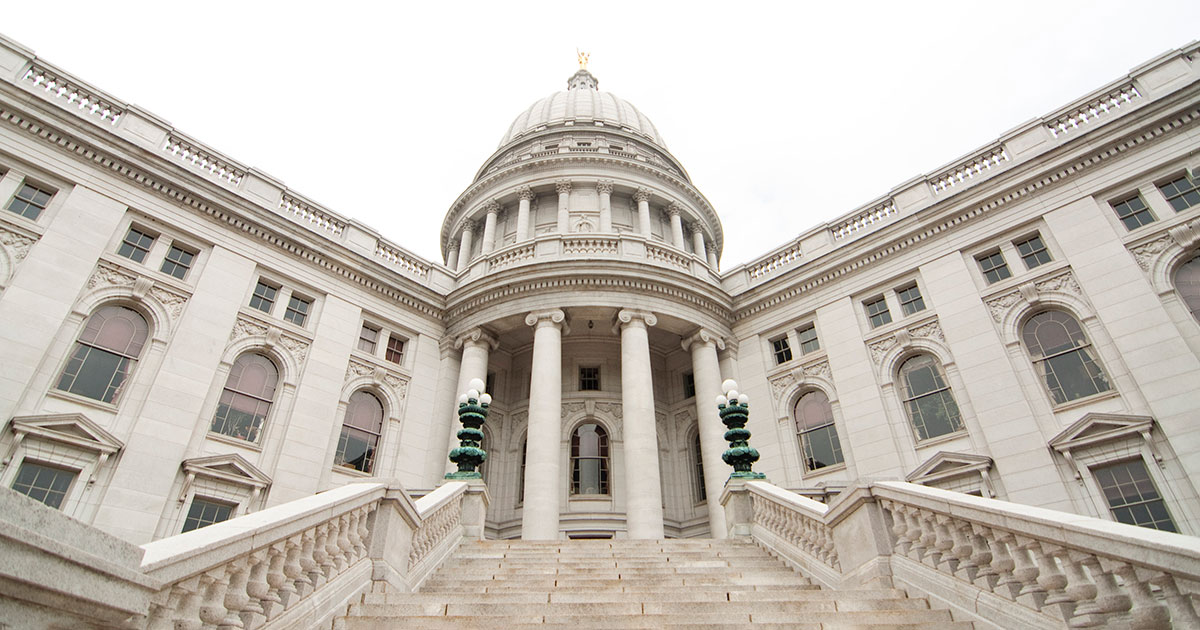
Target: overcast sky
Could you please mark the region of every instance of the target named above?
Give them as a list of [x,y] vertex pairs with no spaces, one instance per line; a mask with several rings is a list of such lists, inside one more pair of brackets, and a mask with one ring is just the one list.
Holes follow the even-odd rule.
[[590,67],[604,89],[629,100],[653,120],[669,147],[723,219],[726,238],[723,269],[752,259],[813,226],[851,211],[916,175],[929,172],[999,137],[1003,132],[1113,81],[1144,61],[1200,37],[1200,2],[784,2],[528,2],[138,2],[105,3],[43,0],[20,20],[11,10],[0,32],[34,49],[38,56],[124,101],[138,104],[224,154],[279,178],[290,188],[343,215],[362,221],[417,254],[440,262],[438,235],[445,211],[495,149],[510,122],[534,101],[560,89],[576,68],[575,48],[592,52]]

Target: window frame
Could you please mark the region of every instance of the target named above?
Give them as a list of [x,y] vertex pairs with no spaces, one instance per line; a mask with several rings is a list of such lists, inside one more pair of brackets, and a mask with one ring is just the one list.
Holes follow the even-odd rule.
[[[1131,457],[1096,463],[1088,467],[1089,474],[1100,490],[1100,495],[1109,512],[1110,516],[1114,521],[1144,528],[1177,533],[1182,533],[1179,527],[1179,522],[1173,515],[1164,495],[1160,490],[1143,457]],[[1145,475],[1145,481],[1149,483],[1157,497],[1154,499],[1115,505],[1105,484],[1100,477],[1098,471],[1109,470],[1122,466],[1127,466],[1135,463],[1140,465],[1140,469]],[[1118,515],[1118,510],[1129,508],[1133,506],[1146,506],[1152,503],[1159,503],[1166,514],[1166,522],[1170,525],[1170,529],[1165,529],[1155,526],[1135,522],[1131,523],[1121,519]],[[1133,479],[1135,486],[1138,480]]]
[[[1174,176],[1170,176],[1156,181],[1153,186],[1162,196],[1167,205],[1177,214],[1200,207],[1200,182],[1185,170]],[[1178,186],[1174,193],[1169,195],[1165,188],[1169,186],[1174,186],[1181,180],[1186,182],[1191,188],[1179,192]],[[1175,207],[1174,199],[1186,199],[1190,196],[1195,196],[1197,201],[1180,208]]]
[[[833,408],[833,401],[826,392],[819,388],[810,386],[801,390],[791,405],[790,413],[799,451],[803,475],[814,475],[844,468],[846,463],[845,453],[837,427],[837,416]],[[801,402],[809,395],[822,395],[828,411],[828,422],[814,427],[801,427],[799,411]],[[837,461],[819,466],[810,465],[816,461],[808,437],[819,432],[833,436],[828,442]]]
[[[260,349],[250,349],[239,353],[233,360],[218,393],[217,403],[209,420],[208,435],[236,441],[235,443],[261,448],[274,411],[279,406],[281,393],[285,386],[284,370],[280,366],[279,361]],[[241,396],[252,399],[260,403],[266,402],[267,407],[256,426],[251,426],[254,434],[253,439],[214,429],[222,405],[221,401],[227,392],[231,392],[234,397]],[[269,399],[238,389],[232,389],[229,384],[238,363],[242,357],[259,356],[275,368],[275,381]],[[228,413],[222,421],[228,423]],[[233,406],[232,396],[229,407]],[[254,418],[259,418],[257,412]]]
[[[297,326],[304,328],[310,317],[311,317],[314,300],[296,292],[292,291],[288,298],[288,303],[284,308],[283,319],[292,323]],[[297,308],[297,305],[302,305],[303,309]]]
[[601,369],[601,365],[581,365],[577,367],[578,379],[578,391],[602,391]]
[[[44,184],[38,179],[24,176],[3,206],[11,215],[20,217],[24,220],[38,224],[48,213],[60,191],[59,188]],[[31,188],[38,192],[49,195],[44,204],[39,206],[33,199],[26,199],[19,197],[26,187]],[[12,205],[16,200],[26,204],[26,208],[21,211],[12,210]],[[34,217],[29,217],[23,211],[35,206],[38,210]]]
[[[895,322],[892,317],[886,295],[882,294],[878,294],[869,298],[862,299],[861,302],[866,321],[870,329],[874,330]],[[873,308],[881,304],[882,310],[873,310]],[[879,317],[879,321],[875,320]]]
[[[1141,190],[1136,190],[1131,194],[1121,195],[1109,200],[1108,205],[1113,211],[1118,222],[1125,228],[1128,233],[1156,222],[1160,220],[1154,212],[1151,206],[1143,197]],[[1141,205],[1141,209],[1135,209],[1123,217],[1119,206],[1133,207],[1130,203],[1134,201]],[[1149,216],[1149,220],[1137,219],[1137,225],[1131,226],[1127,219],[1136,217],[1143,213]]]
[[[1056,409],[1088,400],[1094,397],[1112,395],[1118,393],[1116,387],[1099,356],[1099,351],[1092,342],[1082,321],[1072,313],[1060,308],[1043,308],[1030,313],[1023,319],[1018,330],[1020,342],[1030,360],[1035,376],[1040,383],[1050,402],[1052,407]],[[1027,329],[1037,318],[1052,313],[1057,313],[1067,317],[1074,323],[1083,339],[1083,343],[1066,350],[1056,350],[1051,354],[1035,355],[1027,340]],[[1053,360],[1070,356],[1077,355],[1087,358],[1095,367],[1108,387],[1074,398],[1066,398],[1067,394],[1055,372],[1047,370]],[[1052,377],[1059,382],[1059,389],[1065,399],[1060,401],[1049,381]],[[1094,384],[1095,378],[1089,374],[1088,379]],[[1088,362],[1080,358],[1081,366]],[[1039,346],[1045,345],[1039,339]],[[1036,331],[1032,334],[1036,337]]]
[[[1026,271],[1030,271],[1034,269],[1053,262],[1054,258],[1050,251],[1050,249],[1040,232],[1035,232],[1023,238],[1013,239],[1012,244],[1018,256],[1022,261],[1025,266]],[[1027,254],[1021,251],[1023,245],[1030,243],[1035,240],[1041,245],[1041,249],[1033,249]],[[1037,260],[1036,264],[1030,265],[1030,258]],[[1044,255],[1045,260],[1040,260],[1040,255]]]
[[[197,264],[200,256],[200,250],[196,247],[183,244],[178,240],[172,239],[167,248],[167,252],[163,257],[158,270],[162,273],[182,281],[187,281],[188,277]],[[171,253],[178,251],[191,257],[186,265],[178,259],[172,258]],[[167,271],[168,264],[173,265],[174,270],[181,268],[184,270],[183,275],[178,275],[173,271]]]
[[[589,419],[574,426],[571,431],[568,454],[568,481],[569,497],[611,497],[613,492],[613,482],[611,465],[612,453],[612,442],[607,428],[601,423],[593,419]],[[600,485],[599,492],[593,493],[585,493],[581,492],[582,481],[576,478],[582,475],[577,473],[577,462],[584,459],[600,461],[600,467],[598,472]],[[579,440],[579,432],[586,426],[595,426],[600,434],[600,438],[597,448],[600,454],[595,456],[584,456],[577,454],[581,447]]]
[[[361,319],[360,334],[351,351],[360,356],[368,357],[388,369],[405,368],[409,360],[409,348],[414,336],[402,329],[389,323],[385,320],[365,313]],[[377,332],[374,348],[368,351],[360,347],[363,329],[371,329]],[[393,339],[398,340],[403,346],[400,352],[399,362],[389,358]]]
[[[188,511],[184,518],[180,533],[184,533],[197,530],[215,524],[229,520],[237,516],[238,504],[227,500],[214,499],[203,495],[193,495],[188,507]],[[228,509],[226,517],[219,520],[212,521],[189,528],[188,525],[193,519],[192,511],[196,508],[197,502],[202,502],[212,506]],[[198,517],[196,521],[202,521]]]
[[[57,394],[109,408],[116,408],[121,402],[121,395],[134,380],[139,363],[143,361],[154,338],[153,318],[129,304],[118,302],[109,302],[98,305],[82,321],[78,331],[68,349],[56,376],[51,383],[50,389]],[[140,318],[145,326],[144,335],[136,354],[130,356],[128,347],[122,352],[101,346],[97,339],[89,343],[80,340],[88,333],[89,325],[99,313],[109,309],[119,309],[130,312]],[[90,360],[94,370],[97,363],[103,368],[105,356],[119,357],[105,388],[105,396],[112,389],[111,399],[96,398],[72,389],[80,379]],[[78,366],[70,377],[70,381],[64,388],[64,380],[68,378],[67,372],[77,361]],[[113,382],[121,371],[125,372],[119,383],[114,387]],[[87,352],[79,353],[83,346],[88,348]],[[93,361],[93,352],[104,353],[96,356]]]
[[[796,334],[801,356],[806,356],[821,350],[820,336],[817,329],[815,320],[802,325],[796,329]],[[806,339],[804,334],[811,331],[811,339]],[[816,344],[810,348],[810,344]]]
[[[369,388],[359,387],[346,398],[346,406],[341,415],[341,428],[335,450],[333,466],[335,470],[339,470],[343,472],[352,471],[369,476],[377,476],[380,453],[384,444],[384,433],[390,417],[389,411],[388,398]],[[360,394],[369,396],[378,404],[380,413],[378,431],[372,431],[366,428],[350,425],[349,421],[354,398]],[[364,455],[365,468],[359,468],[355,466],[347,466],[348,462],[344,458],[348,431],[362,433],[374,438],[374,444],[370,445]]]
[[[285,326],[304,331],[307,336],[315,328],[320,314],[322,301],[321,294],[309,288],[267,272],[260,272],[254,278],[241,308],[257,317],[269,317]],[[265,286],[276,290],[268,311],[255,305],[255,300],[264,301],[258,293],[259,286]],[[307,310],[302,323],[296,323],[290,315],[293,298],[307,303]]]
[[[81,470],[63,465],[46,462],[36,458],[24,457],[17,464],[16,471],[8,486],[12,490],[53,509],[63,511],[68,507],[72,492],[80,476]],[[54,471],[55,476],[65,473],[70,476],[56,503],[52,505],[46,500],[52,494],[56,494],[53,487],[44,488],[34,485],[29,485],[29,490],[39,489],[47,492],[44,498],[36,498],[29,492],[16,488],[21,478],[27,466],[35,467],[46,470]],[[33,482],[39,478],[41,474],[35,474]]]
[[[904,414],[917,446],[966,433],[966,424],[962,408],[954,394],[951,379],[944,363],[935,353],[925,351],[908,354],[896,363],[895,382],[902,413]],[[929,435],[928,427],[924,422],[926,437],[922,437],[922,431],[918,427],[909,403],[948,391],[949,397],[954,406],[955,416],[950,423],[951,430],[935,435]],[[910,397],[909,393],[912,389],[909,384],[905,369],[911,362],[925,356],[931,361],[936,375],[943,381],[942,386]],[[942,398],[943,406],[946,399]]]
[[[895,289],[896,298],[902,314],[901,319],[909,317],[928,309],[925,303],[924,297],[917,282],[913,281]],[[915,299],[909,299],[906,301],[905,293],[910,291],[915,292]],[[919,304],[920,307],[909,310],[909,304]]]
[[[994,285],[1009,279],[1013,277],[1012,271],[1000,247],[995,247],[973,256],[984,280],[987,285]],[[1000,264],[989,267],[985,265],[985,261],[993,262],[997,256]],[[994,279],[991,274],[995,274]]]
[[782,365],[794,359],[787,333],[768,338],[775,366]]
[[[142,265],[146,264],[147,259],[159,238],[160,234],[137,223],[131,223],[127,227],[125,236],[120,241],[116,251],[117,255]],[[136,242],[129,240],[135,233],[137,237]],[[140,252],[140,257],[136,256]]]

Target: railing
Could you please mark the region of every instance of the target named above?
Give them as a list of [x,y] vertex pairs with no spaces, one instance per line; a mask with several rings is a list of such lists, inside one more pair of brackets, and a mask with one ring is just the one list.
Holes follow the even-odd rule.
[[496,271],[530,260],[534,259],[536,247],[531,243],[505,249],[492,256],[489,261],[489,271]]
[[562,253],[569,255],[614,255],[619,253],[619,239],[612,237],[564,237]]
[[690,271],[690,260],[686,254],[672,248],[646,243],[646,256],[648,260],[653,261],[685,271]]
[[207,173],[217,179],[233,186],[239,185],[246,174],[246,169],[234,165],[230,162],[216,156],[209,151],[196,146],[189,141],[172,134],[168,139],[163,151],[181,162],[189,164]]
[[514,267],[554,260],[588,259],[621,260],[644,263],[679,271],[712,283],[717,283],[716,275],[711,273],[706,260],[701,260],[683,250],[630,233],[574,233],[562,234],[553,232],[538,235],[527,241],[509,244],[498,250],[473,258],[468,265],[473,272],[463,276],[473,281],[477,278],[482,266],[483,273],[491,273]]
[[928,179],[929,184],[935,193],[941,193],[947,190],[967,183],[976,178],[981,178],[1002,163],[1010,160],[1005,147],[1001,145],[987,150],[960,163]]
[[389,244],[382,240],[378,240],[376,245],[375,256],[401,271],[423,280],[428,277],[431,267],[417,256],[409,254],[400,248]]
[[898,214],[898,210],[893,200],[890,199],[882,203],[871,207],[847,219],[840,221],[829,228],[835,240],[840,240],[857,234],[884,222],[885,220]]
[[334,216],[330,213],[321,209],[290,194],[284,193],[281,199],[279,207],[283,213],[312,228],[317,231],[336,237],[340,236],[346,228],[347,222]]
[[52,97],[59,105],[82,114],[109,127],[115,125],[123,114],[123,108],[68,80],[34,63],[22,79]]
[[907,588],[953,610],[956,616],[975,622],[977,628],[1200,628],[1194,601],[1200,591],[1200,545],[1195,538],[901,482],[878,482],[846,488],[828,507],[765,482],[731,482],[722,501],[731,515],[730,532],[735,535],[749,535],[830,589],[865,586]]
[[800,241],[795,241],[782,249],[771,253],[746,267],[749,277],[753,280],[757,280],[782,269],[788,268],[794,263],[802,259],[802,251]]
[[1047,128],[1056,138],[1060,135],[1069,133],[1100,118],[1108,116],[1115,111],[1141,97],[1141,95],[1131,82],[1098,99],[1094,100],[1074,109],[1046,124]]

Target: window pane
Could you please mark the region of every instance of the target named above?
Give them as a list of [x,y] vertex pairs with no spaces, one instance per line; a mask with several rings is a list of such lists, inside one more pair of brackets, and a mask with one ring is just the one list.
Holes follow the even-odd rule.
[[49,507],[59,509],[77,473],[63,469],[44,465],[25,460],[21,465],[13,484],[12,489],[43,503]]
[[820,349],[820,344],[815,330],[815,326],[811,326],[801,329],[798,333],[801,346],[801,354],[807,354]]
[[1175,273],[1175,288],[1195,319],[1200,322],[1200,256],[1196,256],[1181,266]]
[[271,312],[278,289],[259,280],[257,284],[249,304],[250,307],[267,313]]
[[389,335],[385,358],[387,361],[399,364],[403,363],[404,340],[393,335]]
[[780,364],[789,361],[793,358],[789,343],[787,337],[781,337],[771,341],[776,364]]
[[12,198],[7,206],[8,210],[32,220],[37,220],[41,212],[47,206],[52,194],[29,184],[23,184],[17,194]]
[[235,506],[231,504],[194,497],[182,530],[183,532],[187,532],[229,519]]
[[1022,337],[1037,370],[1056,404],[1060,404],[1112,389],[1105,373],[1093,357],[1086,337],[1079,323],[1070,314],[1060,311],[1047,311],[1031,317],[1022,330]]
[[905,406],[919,441],[962,430],[963,426],[957,405],[935,360],[930,355],[921,355],[905,361],[900,370],[905,390]]
[[977,261],[986,280],[989,284],[1011,277],[1011,274],[1000,252],[992,252],[994,253],[984,255],[977,258]]
[[348,426],[343,426],[334,465],[350,468],[367,473],[372,471],[379,436]]
[[211,425],[210,431],[253,442],[258,440],[262,424],[268,415],[278,380],[278,371],[274,364],[264,356],[255,354],[242,354],[235,362],[231,370]]
[[1200,192],[1191,179],[1184,175],[1159,188],[1175,211],[1179,212],[1200,204]]
[[304,326],[311,303],[311,302],[294,295],[290,297],[288,306],[284,314],[284,319],[292,322],[299,326]]
[[580,376],[579,387],[580,391],[598,391],[601,389],[600,384],[600,367],[580,367]]
[[195,254],[173,244],[169,250],[162,264],[161,271],[180,279],[184,279],[192,264]]
[[572,469],[572,494],[608,494],[608,447],[607,436],[603,428],[595,424],[583,424],[573,433],[571,447]]
[[129,308],[110,306],[99,309],[88,320],[57,383],[55,388],[104,402],[115,402],[145,343],[148,333],[148,325],[141,315]]
[[878,327],[892,321],[885,299],[881,296],[880,298],[870,301],[864,303],[865,310],[872,328]]
[[1032,269],[1043,264],[1050,262],[1051,258],[1042,241],[1039,234],[1026,240],[1016,243],[1017,250],[1027,268]]
[[1123,523],[1173,532],[1177,531],[1166,505],[1157,491],[1143,461],[1138,459],[1107,465],[1093,469],[1093,475],[1100,487],[1115,519]]
[[805,465],[807,470],[812,471],[821,468],[841,463],[843,458],[837,433],[834,425],[831,424],[802,434],[802,444],[804,449]]
[[701,444],[698,432],[694,438],[692,446],[692,453],[694,465],[695,486],[696,494],[696,501],[705,501],[707,497],[705,483]]
[[1152,222],[1156,219],[1138,196],[1135,196],[1131,198],[1112,205],[1117,215],[1128,230],[1132,230]]
[[358,350],[373,354],[376,349],[379,330],[363,324],[358,343]]
[[377,434],[381,432],[383,417],[383,406],[375,396],[365,391],[359,391],[351,395],[348,402],[345,424],[360,429]]
[[807,393],[800,397],[795,406],[794,414],[797,425],[797,430],[801,432],[830,424],[834,421],[830,404],[827,397],[823,392],[814,390]]
[[137,262],[143,262],[153,242],[155,237],[143,232],[136,228],[131,227],[118,249],[118,254],[131,259]]
[[910,315],[925,309],[923,299],[916,284],[911,286],[897,291],[897,296],[901,304],[902,310],[905,315]]

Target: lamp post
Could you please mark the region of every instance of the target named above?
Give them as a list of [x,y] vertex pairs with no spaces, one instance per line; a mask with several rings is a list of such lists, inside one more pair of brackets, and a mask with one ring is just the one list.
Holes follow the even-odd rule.
[[462,480],[473,479],[482,479],[482,474],[476,469],[487,459],[487,452],[480,447],[484,436],[481,428],[486,419],[492,398],[489,394],[480,392],[484,389],[484,382],[477,378],[468,382],[468,391],[459,397],[458,416],[463,427],[456,434],[460,441],[460,445],[450,451],[449,459],[458,466],[458,470],[445,475],[446,479]]
[[723,461],[735,468],[730,479],[765,479],[765,474],[752,472],[752,466],[760,457],[759,452],[748,444],[751,433],[744,427],[748,421],[748,402],[749,398],[746,394],[737,392],[737,383],[730,378],[722,382],[722,390],[726,393],[716,397],[719,417],[728,429],[723,438],[730,442],[730,448],[725,451],[722,456]]

